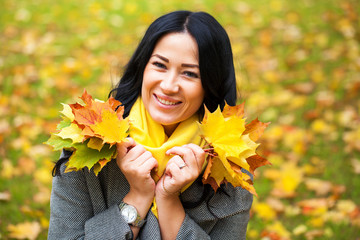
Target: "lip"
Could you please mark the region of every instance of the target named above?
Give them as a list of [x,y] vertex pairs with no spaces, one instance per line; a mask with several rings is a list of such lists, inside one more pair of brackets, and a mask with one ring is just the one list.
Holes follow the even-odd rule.
[[[154,92],[153,96],[157,103],[162,107],[168,108],[172,108],[177,106],[183,102],[180,101],[175,99],[164,95],[156,94]],[[171,105],[165,104],[159,100],[159,99],[174,103],[176,103]]]

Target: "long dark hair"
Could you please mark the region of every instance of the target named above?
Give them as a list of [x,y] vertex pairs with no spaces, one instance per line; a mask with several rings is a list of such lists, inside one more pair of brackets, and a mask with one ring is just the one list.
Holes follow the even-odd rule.
[[[199,64],[202,86],[205,92],[204,103],[210,111],[215,111],[219,105],[222,109],[225,104],[236,105],[236,83],[231,46],[229,38],[225,30],[217,21],[217,20],[207,13],[203,12],[175,11],[162,16],[155,20],[149,27],[130,60],[126,66],[124,73],[116,87],[110,92],[109,96],[113,96],[125,106],[124,117],[128,115],[134,103],[141,93],[141,89],[144,70],[159,39],[165,35],[171,33],[175,33],[188,32],[196,41],[198,46],[199,56]],[[60,166],[71,156],[71,152],[64,150],[62,156],[57,162],[53,170],[53,176],[60,175]],[[197,206],[198,203],[204,201],[212,190],[207,184],[204,188],[204,192],[199,202],[184,204],[189,208]],[[196,182],[201,181],[200,177]]]
[[219,104],[222,108],[226,102],[230,105],[235,105],[236,101],[236,84],[231,46],[230,41],[226,32],[222,26],[210,14],[203,12],[175,11],[162,16],[154,21],[149,27],[144,36],[126,67],[124,73],[117,86],[109,93],[125,105],[125,117],[129,114],[131,108],[141,92],[144,70],[159,39],[165,35],[171,33],[175,33],[188,32],[197,42],[199,54],[199,65],[202,84],[205,92],[204,103],[210,111],[215,111]]

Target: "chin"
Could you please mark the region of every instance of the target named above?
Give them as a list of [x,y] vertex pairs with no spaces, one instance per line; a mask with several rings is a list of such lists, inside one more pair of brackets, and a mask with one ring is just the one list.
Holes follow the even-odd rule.
[[164,126],[170,126],[178,124],[180,121],[172,121],[161,119],[155,119],[153,120],[160,124]]

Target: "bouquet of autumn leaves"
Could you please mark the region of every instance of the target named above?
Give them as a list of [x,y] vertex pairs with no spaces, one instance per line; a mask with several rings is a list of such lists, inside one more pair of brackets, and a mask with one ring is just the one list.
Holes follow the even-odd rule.
[[93,172],[97,175],[106,164],[112,159],[116,157],[116,143],[120,143],[126,139],[129,127],[129,123],[128,119],[123,119],[124,106],[118,101],[111,97],[105,102],[98,100],[94,100],[85,90],[83,94],[80,98],[84,103],[67,104],[63,104],[62,116],[63,120],[57,126],[58,133],[53,133],[50,138],[46,143],[54,148],[55,151],[64,149],[72,151],[73,153],[66,164],[66,168],[65,172],[76,171],[80,170],[86,167],[90,170],[93,166]]
[[[111,97],[105,102],[93,99],[85,90],[81,97],[82,103],[68,104],[63,104],[62,116],[63,120],[57,126],[58,133],[53,133],[46,143],[53,147],[55,151],[64,149],[74,152],[67,163],[65,172],[81,170],[86,167],[93,170],[96,176],[111,159],[116,158],[116,144],[125,141],[131,124],[127,118],[123,119],[124,106],[118,101]],[[222,183],[230,183],[235,187],[239,186],[256,195],[250,175],[258,167],[269,164],[267,160],[256,154],[256,148],[260,145],[256,143],[269,123],[263,123],[256,119],[248,124],[245,123],[244,114],[244,103],[233,107],[226,105],[223,110],[218,109],[212,113],[206,109],[204,117],[199,125],[201,137],[205,142],[203,149],[208,153],[207,164],[203,176],[203,184],[210,184],[215,192]]]
[[[254,170],[259,167],[270,163],[264,158],[260,156],[256,153],[256,149],[260,144],[256,143],[266,128],[271,123],[263,123],[256,119],[246,125],[244,114],[244,103],[234,106],[230,106],[226,104],[222,112],[219,108],[212,113],[205,108],[205,114],[200,126],[202,137],[206,143],[208,155],[207,160],[207,165],[203,177],[203,184],[210,184],[215,191],[219,188],[221,184],[230,182],[235,187],[239,186],[247,190],[252,194],[257,195],[255,190],[253,184],[250,174],[254,175]],[[243,168],[247,171],[242,171]]]

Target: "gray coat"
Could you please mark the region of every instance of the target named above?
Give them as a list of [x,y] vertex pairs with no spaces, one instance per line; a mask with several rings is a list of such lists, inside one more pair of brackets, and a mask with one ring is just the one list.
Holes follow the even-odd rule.
[[[122,217],[118,205],[129,190],[129,185],[114,160],[106,165],[96,178],[93,171],[84,170],[76,172],[63,173],[65,166],[61,168],[62,175],[53,178],[53,182],[50,205],[51,211],[48,239],[132,239],[132,232],[129,226]],[[252,202],[252,195],[247,191],[241,188],[233,188],[229,183],[223,192],[218,192],[208,201],[203,202],[197,207],[190,209],[185,209],[186,217],[175,239],[197,240],[208,239],[245,239],[247,225],[249,218],[249,212]],[[140,231],[137,239],[161,240],[159,225],[155,216],[149,211],[146,218],[146,222]],[[202,182],[196,181],[181,195],[183,201],[196,201],[203,191]]]

